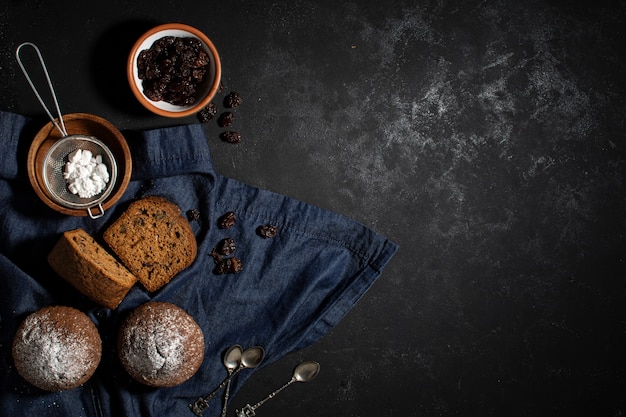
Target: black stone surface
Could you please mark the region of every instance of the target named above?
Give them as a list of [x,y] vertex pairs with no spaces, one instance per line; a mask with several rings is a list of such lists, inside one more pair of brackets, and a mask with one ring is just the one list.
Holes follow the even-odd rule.
[[37,43],[45,55],[64,112],[90,112],[105,117],[122,129],[143,129],[196,120],[167,120],[145,112],[128,92],[124,72],[126,54],[137,36],[155,24],[178,20],[202,29],[215,43],[221,54],[226,91],[238,91],[245,97],[234,122],[243,139],[236,146],[221,141],[216,123],[205,125],[217,168],[220,173],[350,216],[397,241],[402,247],[379,281],[335,329],[319,343],[256,373],[233,401],[233,408],[256,402],[290,378],[293,367],[302,360],[315,359],[323,365],[319,378],[308,384],[296,384],[257,411],[259,416],[623,416],[626,412],[626,284],[625,251],[626,169],[624,25],[625,1],[351,1],[183,1],[149,0],[93,2],[10,1],[0,3],[0,109],[45,118],[16,64],[13,50],[23,40]]

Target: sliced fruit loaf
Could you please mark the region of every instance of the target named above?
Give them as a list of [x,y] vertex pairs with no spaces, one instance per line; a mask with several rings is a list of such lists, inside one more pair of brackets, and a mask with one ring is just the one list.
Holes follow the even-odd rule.
[[106,229],[103,236],[105,241],[126,267],[137,277],[140,282],[148,291],[152,292],[157,290],[166,284],[178,273],[192,264],[197,254],[197,244],[195,236],[187,219],[181,215],[181,210],[177,205],[162,197],[154,196],[149,196],[133,202],[129,207],[111,226]]

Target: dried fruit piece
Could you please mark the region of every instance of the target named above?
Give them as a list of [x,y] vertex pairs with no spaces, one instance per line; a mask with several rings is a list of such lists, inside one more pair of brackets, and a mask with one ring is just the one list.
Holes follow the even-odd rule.
[[208,105],[198,112],[198,119],[199,119],[201,123],[206,123],[208,122],[216,115],[217,111],[217,107],[214,102],[210,102]]
[[221,255],[226,256],[230,255],[234,252],[236,248],[236,244],[233,238],[224,238],[219,242],[214,251]]
[[265,238],[271,238],[275,237],[277,233],[277,227],[270,224],[266,224],[266,225],[259,226],[257,229],[257,234],[262,237]]
[[233,226],[236,222],[236,216],[234,212],[233,211],[229,211],[226,213],[218,219],[218,226],[222,229],[227,229]]
[[224,102],[224,106],[228,108],[237,108],[242,103],[243,99],[240,93],[236,92],[231,92],[225,97]]
[[155,187],[155,180],[153,179],[149,179],[147,180],[141,184],[136,197],[134,198],[137,200],[142,198],[152,192]]
[[186,212],[187,217],[189,222],[199,220],[200,216],[200,211],[197,209],[191,209]]
[[217,264],[215,270],[215,274],[222,274],[237,273],[242,271],[243,269],[241,261],[238,258],[233,257],[229,258],[225,258],[220,260]]
[[227,127],[231,125],[234,121],[234,114],[231,112],[225,112],[220,115],[220,117],[218,121],[218,125],[221,127]]
[[241,134],[235,131],[227,131],[225,132],[224,132],[220,135],[223,140],[227,142],[232,144],[236,144],[240,142],[241,140]]

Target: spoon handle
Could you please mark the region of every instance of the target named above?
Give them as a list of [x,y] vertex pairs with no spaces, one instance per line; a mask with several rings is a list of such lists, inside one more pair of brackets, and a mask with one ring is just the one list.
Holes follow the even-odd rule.
[[225,391],[224,398],[223,406],[222,410],[221,417],[225,417],[227,413],[227,406],[229,398],[230,392],[230,388],[231,382],[232,381],[228,380]]
[[[252,406],[247,405],[241,410],[247,414],[237,414],[244,416],[254,416],[254,411],[266,402],[275,397],[279,393],[297,380],[294,376],[293,378],[276,390],[271,393],[266,397],[262,400]],[[251,412],[253,414],[248,414]]]
[[253,408],[248,404],[247,404],[240,410],[236,411],[236,417],[251,417],[256,415]]
[[234,371],[220,383],[220,385],[216,388],[209,394],[207,396],[198,398],[194,403],[189,405],[190,409],[196,416],[200,417],[202,416],[202,412],[208,408],[208,403],[217,393],[220,390],[225,386],[230,383],[230,380],[244,367],[239,367]]
[[189,404],[190,411],[191,410],[196,416],[201,417],[203,412],[207,407],[208,409],[208,403],[201,397],[194,402],[195,403]]

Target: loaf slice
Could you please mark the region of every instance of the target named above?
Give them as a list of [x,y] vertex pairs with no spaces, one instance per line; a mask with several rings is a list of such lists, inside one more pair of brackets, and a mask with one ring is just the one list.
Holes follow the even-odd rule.
[[109,227],[105,231],[103,236],[105,241],[123,263],[138,279],[143,286],[150,292],[156,291],[170,281],[175,275],[189,266],[195,259],[197,252],[197,244],[195,236],[187,219],[181,215],[181,211],[178,206],[165,198],[154,196],[149,196],[133,202],[125,212]]
[[85,231],[80,229],[65,231],[48,256],[48,261],[53,270],[75,287],[79,291],[94,301],[110,309],[115,309],[138,279],[132,274]]

